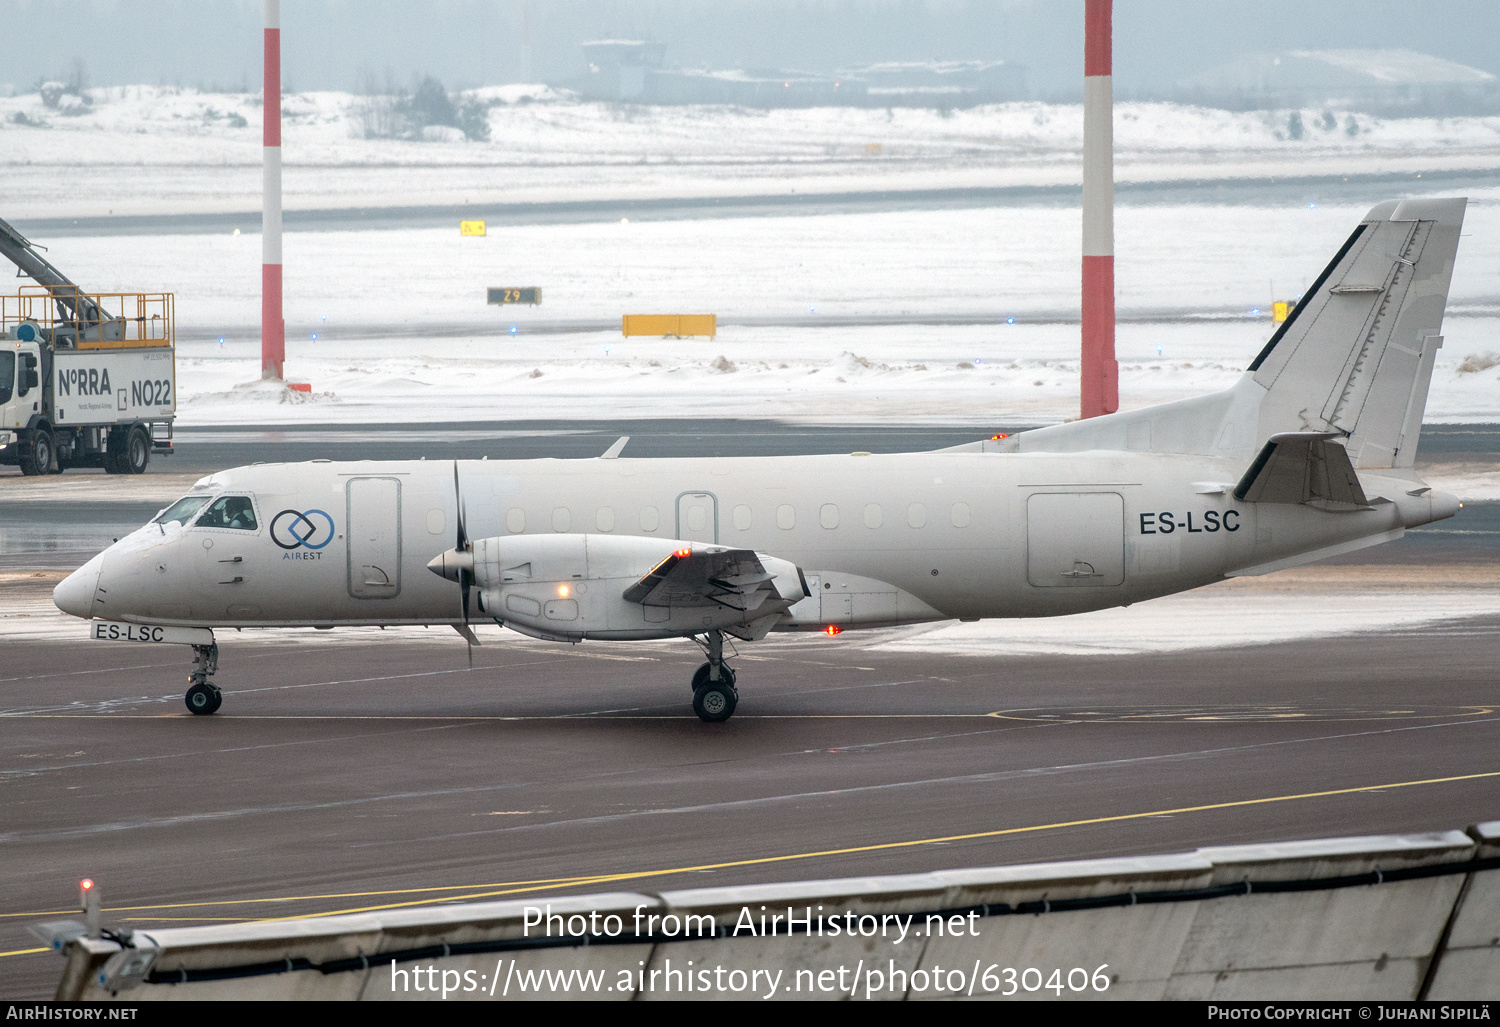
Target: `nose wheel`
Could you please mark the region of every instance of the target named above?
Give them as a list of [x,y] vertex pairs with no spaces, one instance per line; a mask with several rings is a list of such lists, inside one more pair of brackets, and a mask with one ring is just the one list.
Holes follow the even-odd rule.
[[736,673],[723,662],[723,637],[720,631],[707,632],[706,640],[702,643],[709,660],[698,668],[692,679],[694,712],[705,722],[712,723],[727,721],[733,714],[737,705],[738,695],[735,687]]
[[215,713],[222,704],[222,691],[209,680],[217,670],[218,650],[216,644],[206,645],[194,645],[195,665],[190,677],[190,686],[185,695],[185,703],[189,711],[196,715],[207,715]]
[[196,684],[189,688],[185,696],[185,702],[190,712],[200,715],[212,714],[218,710],[222,703],[222,692],[215,686],[206,683]]

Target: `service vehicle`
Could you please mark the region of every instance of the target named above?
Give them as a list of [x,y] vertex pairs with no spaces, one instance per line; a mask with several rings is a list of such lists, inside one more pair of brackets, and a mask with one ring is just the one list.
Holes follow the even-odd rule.
[[167,293],[86,294],[40,254],[38,247],[0,219],[0,250],[33,282],[12,295],[0,296],[0,464],[18,465],[27,476],[62,472],[70,467],[102,467],[111,474],[144,473],[153,454],[171,454],[176,398],[173,294]]

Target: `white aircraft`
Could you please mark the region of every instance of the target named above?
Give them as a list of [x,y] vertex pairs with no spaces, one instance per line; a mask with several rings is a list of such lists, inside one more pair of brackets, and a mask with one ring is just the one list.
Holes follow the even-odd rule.
[[205,477],[182,499],[58,584],[54,602],[68,614],[93,619],[92,638],[190,643],[197,656],[185,702],[195,714],[218,710],[216,627],[450,624],[473,645],[471,620],[486,619],[534,637],[562,642],[693,638],[708,656],[693,678],[695,712],[706,721],[725,721],[737,707],[736,674],[724,659],[724,635],[755,642],[774,630],[838,631],[940,620],[1053,616],[1127,605],[1239,575],[1261,574],[1396,539],[1405,529],[1454,515],[1460,503],[1426,485],[1412,469],[1466,202],[1462,198],[1386,201],[1371,210],[1234,387],[1216,394],[924,453],[719,459],[629,459],[622,439],[600,458],[583,460],[311,462],[240,467]]

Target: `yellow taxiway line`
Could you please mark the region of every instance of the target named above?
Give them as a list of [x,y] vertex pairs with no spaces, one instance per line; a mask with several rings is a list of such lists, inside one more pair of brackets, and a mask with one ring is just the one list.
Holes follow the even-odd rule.
[[[572,887],[646,879],[677,874],[807,860],[819,858],[909,848],[1167,816],[1416,787],[1500,778],[1500,771],[1494,771],[1230,801],[957,834],[651,870],[471,886],[475,891],[443,897],[444,902],[468,901]],[[430,892],[465,890],[463,886],[444,887],[273,898],[108,908],[108,912],[143,911],[261,903],[428,893],[429,898],[344,908],[317,913],[261,918],[257,922],[274,922],[348,915],[419,906],[433,902]],[[0,914],[7,918],[46,916],[68,911]],[[44,948],[0,953],[0,957],[52,951]]]

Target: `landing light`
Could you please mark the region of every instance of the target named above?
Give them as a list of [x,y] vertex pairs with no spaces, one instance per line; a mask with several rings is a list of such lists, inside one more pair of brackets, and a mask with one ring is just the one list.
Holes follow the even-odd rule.
[[825,627],[824,632],[830,636],[835,636],[841,633],[843,629],[836,625],[829,625]]
[[568,597],[570,593],[570,589],[568,585],[560,585],[558,588],[558,592],[559,596],[564,598]]

